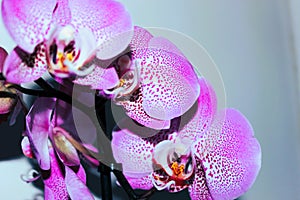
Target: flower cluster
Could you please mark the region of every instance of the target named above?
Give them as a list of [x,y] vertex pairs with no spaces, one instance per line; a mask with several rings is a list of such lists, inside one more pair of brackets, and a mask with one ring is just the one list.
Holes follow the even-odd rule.
[[[95,148],[92,141],[83,141],[75,125],[73,116],[74,112],[72,103],[77,102],[74,96],[73,87],[77,86],[94,90],[97,98],[105,99],[122,108],[126,117],[118,122],[112,133],[112,140],[109,146],[116,162],[122,164],[123,173],[132,188],[148,190],[152,188],[177,192],[188,188],[191,199],[233,199],[242,195],[251,187],[259,171],[261,162],[261,151],[259,143],[254,137],[251,125],[241,113],[234,109],[217,110],[217,97],[208,80],[197,75],[193,66],[181,51],[171,42],[165,38],[154,36],[144,28],[133,26],[130,16],[123,6],[114,0],[49,0],[45,1],[23,0],[2,0],[2,16],[5,26],[17,45],[8,55],[4,49],[0,48],[0,67],[1,71],[0,90],[0,117],[4,119],[12,112],[12,122],[22,107],[26,115],[26,128],[22,142],[23,153],[28,157],[36,159],[39,169],[39,175],[28,181],[33,181],[41,177],[44,183],[45,199],[95,199],[86,185],[86,175],[81,160],[87,162],[93,167],[104,165],[97,155],[101,155],[102,147]],[[27,109],[22,99],[21,93],[38,96],[31,108]],[[35,81],[42,89],[36,90],[24,88],[21,84]],[[84,127],[86,134],[93,132],[88,125]],[[46,74],[50,75],[52,81],[45,81]]]
[[[196,103],[192,108],[179,118],[174,119],[170,129],[160,131],[158,134],[148,138],[142,138],[138,136],[138,128],[134,127],[127,129],[122,129],[116,128],[114,131],[112,145],[115,157],[117,161],[123,163],[124,174],[125,174],[133,188],[149,189],[154,185],[158,190],[166,189],[171,192],[178,192],[188,187],[191,199],[233,199],[238,197],[248,190],[253,183],[260,169],[260,161],[261,157],[259,144],[253,136],[253,129],[245,117],[238,111],[234,109],[225,109],[216,113],[216,97],[212,88],[206,80],[202,78],[199,81],[201,92]],[[119,124],[123,127],[129,123],[127,119]],[[151,133],[150,129],[142,130]]]

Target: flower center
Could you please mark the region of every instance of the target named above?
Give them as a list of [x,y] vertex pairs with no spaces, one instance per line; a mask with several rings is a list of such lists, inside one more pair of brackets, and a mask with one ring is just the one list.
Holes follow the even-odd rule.
[[[170,176],[176,179],[180,179],[185,180],[189,179],[192,175],[194,171],[193,161],[192,156],[190,151],[189,150],[186,154],[180,155],[179,153],[175,152],[174,151],[172,155],[169,155],[169,157],[167,161],[168,165],[168,166],[164,167],[169,169],[165,169],[166,173]],[[170,158],[171,156],[171,160]]]
[[139,67],[136,61],[133,65],[133,63],[128,55],[123,55],[117,60],[116,69],[120,78],[119,83],[117,86],[112,89],[108,90],[104,90],[105,94],[111,95],[112,99],[119,101],[126,99],[129,99],[131,94],[138,89],[139,85],[139,81],[140,77],[139,72]]
[[63,27],[58,27],[53,33],[48,43],[47,52],[47,61],[49,65],[49,71],[57,76],[57,77],[64,78],[68,77],[72,75],[76,75],[83,76],[89,74],[93,69],[92,65],[85,65],[93,58],[95,49],[93,45],[86,45],[92,42],[93,38],[87,30],[80,30],[77,32],[70,26],[65,26]]
[[[77,55],[77,58],[80,52],[76,52],[74,47],[75,41],[71,41],[64,49],[62,53],[62,51],[57,52],[57,56],[53,55],[53,60],[55,60],[55,63],[58,63],[63,69],[63,67],[67,67],[67,62],[66,64],[65,60],[72,62],[75,60],[75,55]],[[54,58],[57,57],[56,61]]]
[[177,162],[173,162],[175,163],[172,163],[171,168],[173,171],[174,175],[178,176],[177,177],[183,174],[185,168],[184,164],[178,164]]
[[152,174],[153,182],[157,189],[161,190],[167,188],[171,191],[176,191],[181,190],[189,186],[189,185],[193,179],[194,175],[195,164],[192,153],[191,154],[190,148],[183,144],[179,142],[164,141],[160,143],[155,147],[153,158],[156,168]]

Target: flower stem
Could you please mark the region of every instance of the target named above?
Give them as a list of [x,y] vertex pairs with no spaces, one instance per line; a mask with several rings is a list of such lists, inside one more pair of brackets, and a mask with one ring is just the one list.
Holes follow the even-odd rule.
[[[98,166],[98,171],[100,172],[101,190],[102,200],[112,200],[112,194],[111,173],[111,169],[106,165],[102,163]],[[106,116],[105,107],[106,99],[105,99],[95,96],[95,101],[97,102],[96,109],[96,114],[100,125],[106,137],[108,137],[110,141],[111,139],[111,135],[112,134],[107,131],[106,122]],[[99,140],[102,148],[101,151],[105,157],[104,159],[106,159],[106,157],[111,158],[113,158],[111,149],[107,148],[108,145],[102,144],[103,140],[100,138],[98,138],[98,142]],[[98,136],[102,133],[98,131]]]
[[48,93],[53,94],[51,95],[62,100],[70,104],[72,104],[72,97],[60,91],[55,89],[46,82],[43,78],[40,78],[35,81],[35,83],[36,83],[43,89]]
[[130,200],[137,200],[138,198],[138,197],[132,188],[124,175],[121,171],[117,170],[113,170],[113,172],[118,181],[123,188],[127,194],[129,196]]
[[[148,199],[156,191],[155,187],[141,195],[137,195],[122,172],[123,171],[117,170],[122,168],[120,164],[116,162],[113,156],[111,145],[103,144],[104,140],[100,138],[98,140],[101,144],[103,155],[106,160],[110,160],[110,167],[102,163],[99,166],[98,170],[100,174],[102,193],[102,200],[111,200],[112,196],[109,192],[112,192],[111,187],[111,182],[110,173],[113,172],[119,183],[127,194],[130,200],[144,200]],[[105,135],[111,142],[112,138],[112,132],[107,128],[106,123],[107,110],[105,105],[107,101],[107,99],[97,96],[96,95],[95,100],[97,117],[101,127]],[[114,167],[118,165],[117,169]]]
[[9,92],[4,91],[0,91],[0,98],[17,98],[17,95]]
[[8,86],[7,88],[13,88],[17,90],[22,93],[29,95],[41,97],[52,97],[48,92],[48,95],[45,91],[41,90],[35,90],[22,87],[23,86],[13,84],[13,85]]
[[112,194],[111,177],[111,173],[110,168],[103,164],[100,164],[98,168],[98,170],[100,173],[101,188],[102,200],[112,200]]

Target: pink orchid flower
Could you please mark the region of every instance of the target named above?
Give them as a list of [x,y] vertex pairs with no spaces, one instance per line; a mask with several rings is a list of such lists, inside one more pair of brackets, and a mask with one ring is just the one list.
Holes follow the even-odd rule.
[[22,144],[23,153],[30,158],[36,158],[41,169],[41,176],[44,182],[45,188],[45,199],[81,199],[94,199],[88,189],[85,185],[86,181],[84,170],[80,163],[79,155],[72,142],[72,137],[71,133],[74,133],[74,128],[71,124],[71,115],[65,103],[51,98],[39,98],[35,102],[26,118],[26,133],[23,139]]
[[20,84],[19,83],[29,82],[39,78],[48,70],[57,77],[63,78],[73,75],[86,76],[96,67],[92,64],[87,64],[96,56],[100,59],[107,59],[115,56],[124,50],[128,45],[131,39],[131,30],[132,28],[130,16],[121,4],[113,0],[88,0],[84,1],[76,0],[48,0],[44,1],[24,0],[2,0],[2,15],[5,26],[12,37],[18,45],[9,56],[4,66],[3,72],[8,82]]
[[188,188],[190,196],[192,200],[201,199],[205,200],[214,199],[230,200],[238,197],[245,193],[252,185],[259,171],[261,164],[261,151],[259,143],[253,136],[253,130],[247,119],[238,111],[234,109],[225,109],[216,113],[216,100],[214,91],[208,83],[203,79],[199,79],[201,93],[196,104],[186,113],[181,117],[179,125],[178,123],[170,130],[165,130],[149,138],[142,138],[138,136],[137,129],[116,129],[113,134],[112,146],[115,159],[123,165],[123,172],[127,178],[132,187],[136,189],[149,189],[154,186],[159,190],[167,189],[170,192],[177,192],[182,190]]
[[[86,186],[86,175],[84,170],[82,166],[71,167],[67,166],[62,167],[62,163],[54,149],[50,144],[48,147],[50,159],[50,170],[45,170],[41,169],[40,176],[35,177],[30,180],[25,180],[29,182],[36,180],[41,176],[44,182],[44,192],[45,200],[55,200],[59,199],[64,200],[75,199],[79,200],[84,199],[95,199],[91,194]],[[30,143],[27,136],[22,139],[22,148],[25,155],[30,158],[34,158],[34,154]]]
[[[122,106],[125,110],[128,116],[140,124],[155,129],[166,129],[170,127],[170,120],[179,116],[186,112],[193,105],[200,93],[200,88],[198,83],[198,79],[193,67],[176,46],[166,39],[152,36],[147,30],[139,27],[135,27],[134,34],[130,44],[130,51],[121,55],[106,69],[105,73],[102,71],[95,71],[87,76],[76,80],[75,83],[89,85],[93,88],[102,90],[102,94],[110,96],[116,104]],[[110,76],[109,80],[105,78]]]

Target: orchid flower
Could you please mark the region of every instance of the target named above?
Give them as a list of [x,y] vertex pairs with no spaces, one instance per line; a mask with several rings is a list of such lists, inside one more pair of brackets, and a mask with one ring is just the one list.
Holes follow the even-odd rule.
[[32,158],[36,158],[41,169],[41,176],[45,185],[45,199],[72,199],[94,199],[85,184],[85,173],[83,167],[81,166],[79,156],[74,145],[80,145],[79,142],[76,143],[71,135],[73,128],[69,123],[70,114],[63,103],[51,98],[38,98],[34,104],[26,118],[26,133],[23,139],[22,144],[23,153],[28,157]]
[[90,73],[94,69],[95,65],[89,63],[95,56],[100,59],[108,59],[115,56],[124,50],[128,45],[132,36],[131,31],[132,28],[130,16],[121,4],[113,0],[88,0],[84,1],[76,0],[49,0],[45,1],[23,0],[2,0],[2,15],[4,23],[11,36],[18,45],[7,58],[4,67],[3,72],[8,82],[19,84],[35,80],[42,76],[48,69],[55,77],[64,78],[74,75],[84,76]]
[[[30,182],[37,180],[40,177],[42,177],[45,186],[44,191],[45,200],[54,200],[59,199],[63,200],[74,199],[95,199],[90,193],[85,185],[86,183],[86,175],[84,170],[82,166],[71,167],[67,166],[62,167],[62,162],[58,157],[53,147],[49,143],[48,147],[50,159],[50,170],[45,170],[41,169],[40,176],[35,175],[34,177],[25,181]],[[34,156],[32,152],[31,144],[26,136],[22,141],[22,146],[24,154],[30,158]]]
[[[168,129],[170,126],[170,121],[186,112],[194,103],[199,95],[200,89],[195,71],[194,72],[193,67],[176,46],[166,39],[158,37],[153,37],[149,32],[144,29],[139,27],[135,27],[134,34],[130,44],[130,52],[121,54],[107,69],[106,74],[102,76],[100,71],[92,73],[84,78],[76,80],[75,83],[89,85],[93,88],[101,90],[101,94],[109,96],[118,105],[122,106],[125,110],[128,116],[142,125],[155,129]],[[110,77],[108,81],[105,77]]]
[[149,189],[154,186],[159,190],[167,189],[170,192],[177,192],[182,190],[188,188],[190,196],[192,200],[201,199],[205,200],[212,199],[233,199],[239,197],[249,189],[253,183],[259,171],[261,163],[261,151],[259,143],[253,136],[253,130],[250,124],[244,116],[238,111],[234,109],[225,109],[216,113],[216,98],[213,90],[204,79],[200,79],[201,92],[197,102],[189,111],[182,116],[182,120],[177,128],[168,131],[164,130],[156,135],[149,138],[142,138],[138,136],[137,129],[115,129],[113,136],[112,147],[115,159],[123,165],[123,171],[132,187],[136,189]]

